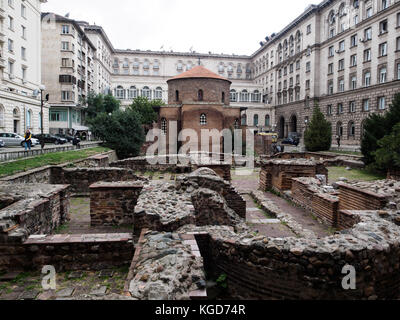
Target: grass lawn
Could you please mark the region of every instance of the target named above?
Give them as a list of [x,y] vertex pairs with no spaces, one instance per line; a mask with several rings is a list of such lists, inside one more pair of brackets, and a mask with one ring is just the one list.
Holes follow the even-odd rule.
[[344,167],[330,167],[328,168],[329,172],[329,182],[332,183],[338,181],[342,177],[346,178],[350,181],[355,181],[353,180],[362,181],[368,181],[381,180],[387,178],[383,175],[377,174],[376,173],[372,173],[363,169],[353,169],[349,171]]
[[110,149],[103,147],[97,147],[95,148],[90,148],[82,150],[65,152],[51,153],[42,155],[32,158],[27,159],[23,159],[12,162],[1,164],[0,162],[0,177],[6,176],[36,168],[48,165],[55,165],[62,164],[77,160],[84,159],[91,156],[105,152],[110,151]]

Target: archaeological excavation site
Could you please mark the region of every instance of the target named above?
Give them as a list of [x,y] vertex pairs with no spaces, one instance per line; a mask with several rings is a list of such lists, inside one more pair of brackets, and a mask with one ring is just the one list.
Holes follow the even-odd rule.
[[[312,153],[283,153],[257,159],[254,171],[234,164],[223,155],[219,162],[209,160],[211,155],[186,155],[187,165],[175,164],[171,156],[165,157],[167,164],[149,164],[161,159],[137,158],[118,160],[115,153],[111,151],[63,165],[51,165],[1,178],[0,185],[0,298],[18,300],[97,300],[376,300],[399,299],[400,282],[400,182],[389,179],[366,181],[330,176],[332,166],[350,172],[364,165],[357,157]],[[40,286],[44,266],[53,266],[56,271],[57,289],[47,291]],[[355,288],[346,287],[346,266],[354,267],[356,278]]]

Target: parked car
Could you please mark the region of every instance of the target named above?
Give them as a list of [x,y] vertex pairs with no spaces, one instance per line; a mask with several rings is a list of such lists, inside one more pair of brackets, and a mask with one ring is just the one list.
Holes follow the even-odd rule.
[[292,145],[297,146],[299,145],[300,141],[298,138],[287,138],[282,141],[282,144],[288,145]]
[[[22,136],[18,134],[12,133],[0,133],[0,138],[5,144],[5,146],[18,146],[25,147],[25,138]],[[36,146],[37,145],[41,143],[36,139],[32,137],[31,142],[32,140],[32,147]]]
[[4,141],[0,140],[0,148],[6,147],[5,146],[5,145]]
[[[65,139],[70,143],[72,143],[74,139],[74,137],[69,135],[61,134],[57,134],[54,136]],[[80,143],[80,139],[78,137],[78,139]]]
[[40,140],[44,140],[44,143],[49,143],[58,145],[67,143],[67,140],[63,138],[58,137],[54,135],[48,134],[44,134],[42,135],[40,134],[32,136],[40,141]]

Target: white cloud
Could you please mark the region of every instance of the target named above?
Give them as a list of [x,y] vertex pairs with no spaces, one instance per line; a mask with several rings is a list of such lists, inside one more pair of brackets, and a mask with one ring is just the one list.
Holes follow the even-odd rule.
[[70,18],[95,23],[103,27],[115,47],[121,49],[159,50],[163,44],[165,50],[188,51],[192,47],[197,52],[250,54],[257,50],[260,41],[264,40],[265,36],[278,32],[303,12],[309,4],[309,0],[285,0],[281,1],[261,0],[117,0],[70,0],[66,1],[56,0],[49,0],[47,4],[42,5],[42,12],[52,12],[62,15],[70,12]]

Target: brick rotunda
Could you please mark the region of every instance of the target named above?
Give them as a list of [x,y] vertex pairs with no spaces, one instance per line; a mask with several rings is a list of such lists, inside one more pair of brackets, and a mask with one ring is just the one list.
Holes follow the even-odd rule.
[[[197,66],[190,70],[174,77],[168,80],[168,105],[161,107],[159,111],[159,127],[166,136],[167,140],[167,152],[171,154],[175,153],[170,145],[171,127],[171,122],[176,122],[178,135],[181,130],[190,129],[197,133],[198,141],[198,150],[201,150],[201,129],[213,130],[215,129],[221,132],[225,129],[241,128],[240,118],[241,112],[241,108],[230,106],[230,93],[231,81],[212,72],[202,66]],[[223,139],[220,139],[220,151],[223,152]],[[210,151],[212,150],[212,141],[210,137],[209,141]],[[177,143],[178,151],[183,143]]]

